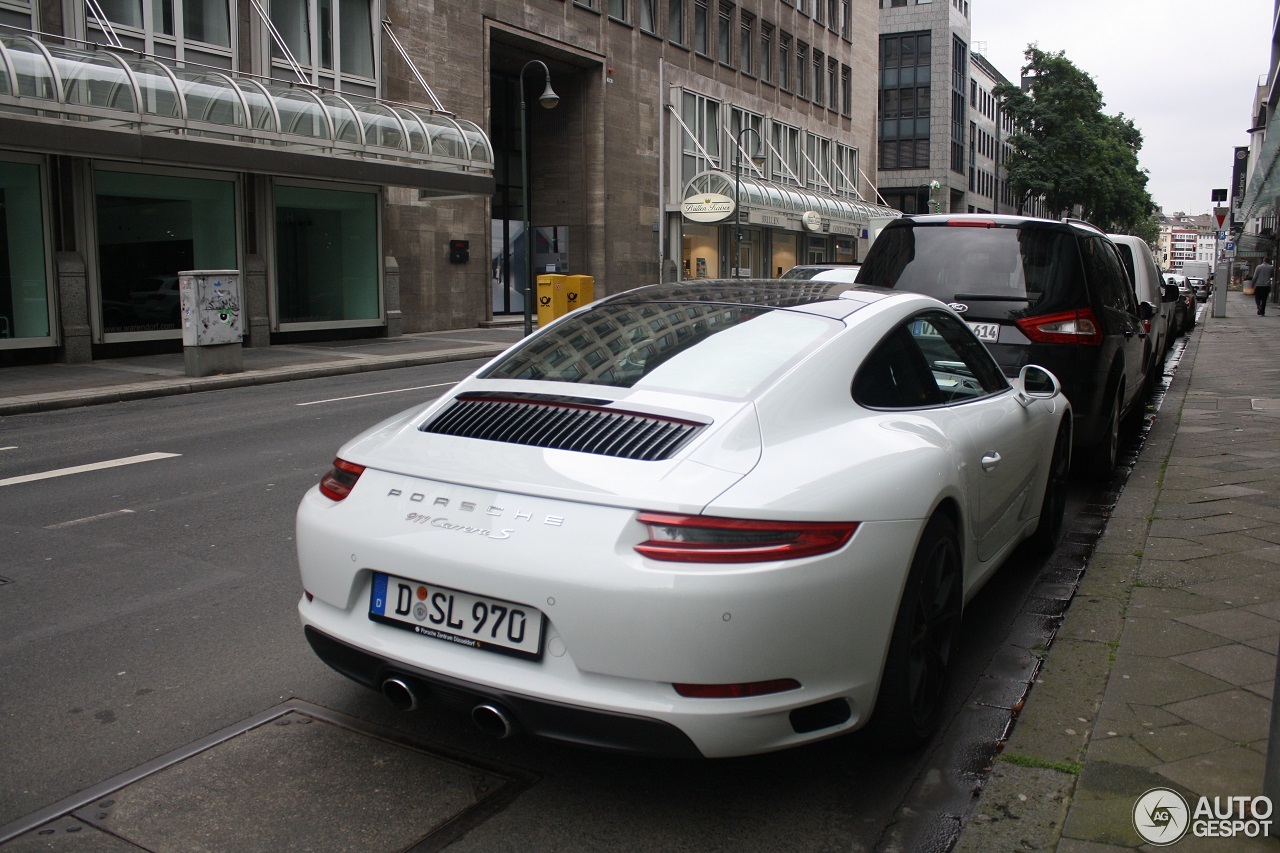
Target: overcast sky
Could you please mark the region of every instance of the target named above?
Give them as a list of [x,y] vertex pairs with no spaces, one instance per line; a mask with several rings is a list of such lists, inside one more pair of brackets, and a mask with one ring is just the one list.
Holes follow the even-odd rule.
[[1045,52],[1064,51],[1067,59],[1094,79],[1103,96],[1105,114],[1130,117],[1144,136],[1139,163],[1149,174],[1148,191],[1166,213],[1183,211],[1194,214],[1211,212],[1211,188],[1229,188],[1234,146],[1247,145],[1254,93],[1268,71],[1274,0],[1059,0],[971,0],[972,41],[991,63],[1012,82],[1018,82],[1027,44],[1034,43]]

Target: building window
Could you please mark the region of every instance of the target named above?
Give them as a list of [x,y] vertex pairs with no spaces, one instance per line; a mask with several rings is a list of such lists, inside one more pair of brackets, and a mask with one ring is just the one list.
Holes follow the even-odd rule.
[[813,74],[813,100],[820,105],[824,103],[825,55],[820,51],[814,49],[813,54],[812,70]]
[[608,13],[610,18],[625,22],[628,20],[627,15],[626,0],[608,0]]
[[734,7],[730,4],[724,3],[719,6],[717,39],[718,51],[717,59],[723,64],[731,64],[731,44],[732,40]]
[[178,271],[201,269],[218,270],[238,269],[235,181],[99,169],[94,174],[98,274],[102,331],[108,334],[167,331],[181,329],[178,293]]
[[785,90],[791,90],[790,77],[791,61],[790,57],[792,37],[785,32],[780,34],[779,39],[779,61],[778,65],[779,75],[779,86]]
[[21,339],[38,338],[46,339],[51,336],[49,287],[44,224],[45,220],[41,172],[37,163],[0,162],[0,348]]
[[375,321],[381,318],[379,275],[378,200],[377,193],[279,185],[275,186],[275,266],[278,321],[282,324],[303,324],[366,320]]
[[695,0],[694,9],[694,48],[697,53],[704,55],[709,55],[709,35],[708,31],[709,17],[708,0]]
[[840,21],[840,35],[846,39],[851,39],[851,7],[850,0],[841,0],[840,11],[841,16]]
[[807,92],[807,81],[810,73],[809,60],[809,46],[803,42],[797,42],[796,51],[795,84],[795,92],[800,97],[805,97]]
[[916,32],[881,36],[880,119],[879,137],[880,155],[879,169],[886,170],[925,168],[929,166],[931,38],[929,32]]
[[685,91],[682,98],[681,118],[687,131],[682,128],[682,184],[686,184],[700,172],[721,167],[720,142],[721,125],[720,118],[720,103],[697,93]]
[[685,41],[685,0],[668,0],[668,37],[674,43],[683,45]]
[[965,145],[966,99],[965,87],[968,67],[968,52],[966,43],[953,34],[953,51],[951,128],[951,170],[963,175],[965,171],[965,160],[964,153]]
[[[340,91],[342,79],[354,77],[371,84],[375,75],[371,0],[272,0],[270,12],[271,20],[296,61],[312,74],[310,82],[321,85],[331,85]],[[277,72],[292,77],[279,46],[273,43],[272,55]]]
[[653,33],[657,33],[657,0],[637,0],[637,5],[639,20],[639,25],[642,31]]
[[[729,143],[731,155],[725,166],[732,167],[735,160],[740,161],[742,175],[756,175],[755,168],[751,162],[752,155],[763,156],[767,146],[763,117],[754,113],[750,113],[735,107],[730,110],[729,134],[732,141]],[[767,179],[767,164],[762,170]],[[746,128],[754,130],[754,134]]]
[[740,34],[739,55],[739,69],[748,74],[754,74],[756,70],[754,66],[755,24],[755,17],[743,11],[740,16],[739,30]]
[[772,82],[772,63],[773,35],[774,29],[772,25],[767,23],[762,23],[761,29],[759,74],[761,79],[766,82]]
[[839,105],[838,71],[839,63],[833,58],[828,58],[827,63],[827,81],[828,107],[833,111],[837,110]]
[[[176,58],[207,62],[222,67],[229,67],[233,37],[228,0],[146,0],[106,0],[100,4],[106,19],[117,28],[117,34],[125,46],[149,53],[172,51]],[[6,1],[0,8],[0,23],[30,28],[31,18],[29,13],[10,21],[14,4]],[[86,13],[85,24],[91,40],[106,43],[106,38],[94,17]]]
[[771,126],[771,148],[769,152],[769,170],[774,181],[793,185],[799,185],[800,166],[799,129],[774,120]]
[[824,21],[824,5],[827,0],[812,0],[813,4],[812,11],[813,20],[820,25],[822,25]]
[[852,105],[851,74],[851,68],[846,65],[841,65],[841,114],[846,117],[850,117]]
[[837,192],[847,195],[853,195],[857,193],[856,186],[859,166],[857,157],[858,149],[842,144],[836,144],[836,170],[833,183]]
[[830,192],[832,184],[831,177],[832,172],[831,163],[831,141],[816,134],[808,133],[806,137],[805,183],[808,188],[824,192]]

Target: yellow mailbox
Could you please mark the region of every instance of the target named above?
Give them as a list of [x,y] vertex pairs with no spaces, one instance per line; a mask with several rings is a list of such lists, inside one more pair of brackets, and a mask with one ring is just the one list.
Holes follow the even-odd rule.
[[594,277],[587,275],[570,275],[564,277],[566,311],[572,311],[594,301]]
[[537,276],[536,303],[538,324],[540,328],[566,313],[566,300],[564,283],[567,277],[563,275],[553,274],[546,274]]

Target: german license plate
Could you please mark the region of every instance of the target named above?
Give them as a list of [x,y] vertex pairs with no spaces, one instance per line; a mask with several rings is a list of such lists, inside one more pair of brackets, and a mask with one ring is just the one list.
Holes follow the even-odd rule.
[[374,573],[369,615],[369,619],[415,632],[427,637],[483,650],[532,659],[540,659],[542,651],[543,614],[534,608],[503,600],[486,597],[381,573]]
[[988,342],[997,342],[999,338],[1000,324],[996,323],[974,323],[972,322],[967,324],[970,328],[981,341]]

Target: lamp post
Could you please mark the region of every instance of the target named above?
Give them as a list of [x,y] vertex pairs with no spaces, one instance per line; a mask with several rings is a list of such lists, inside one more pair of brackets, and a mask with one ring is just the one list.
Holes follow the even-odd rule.
[[[762,140],[758,131],[754,127],[748,126],[741,129],[737,135],[737,143],[734,162],[735,194],[734,198],[735,236],[732,261],[733,265],[733,271],[732,278],[739,278],[739,270],[741,255],[742,229],[740,209],[740,202],[741,159],[743,148],[742,137],[748,132],[756,134],[756,144],[752,151],[757,151]],[[752,155],[753,163],[757,156]]]
[[549,70],[541,60],[530,60],[522,68],[519,76],[522,171],[522,194],[524,221],[525,263],[524,308],[524,334],[527,338],[532,332],[533,308],[533,257],[534,239],[531,227],[530,194],[530,178],[528,156],[527,118],[527,108],[523,78],[525,72],[532,64],[541,67],[545,80],[545,88],[538,100],[545,109],[552,109],[559,103],[559,97],[551,87]]

